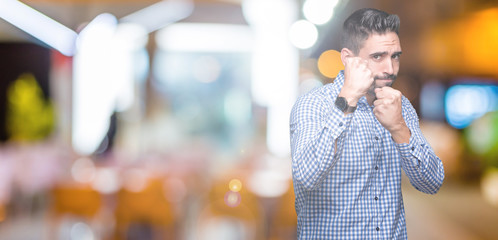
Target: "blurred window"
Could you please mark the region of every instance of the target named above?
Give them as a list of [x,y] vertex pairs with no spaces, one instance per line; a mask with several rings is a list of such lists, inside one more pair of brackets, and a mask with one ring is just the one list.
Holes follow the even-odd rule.
[[[162,100],[170,106],[169,114],[180,123],[180,128],[188,137],[199,137],[213,139],[225,149],[238,149],[239,145],[252,138],[254,123],[252,117],[251,86],[251,55],[249,43],[245,38],[249,37],[248,26],[243,26],[196,24],[191,25],[183,23],[168,29],[164,29],[159,32],[156,40],[158,45],[153,62],[153,88],[162,95]],[[203,31],[207,36],[202,36]],[[210,33],[209,29],[215,31]]]
[[475,81],[471,84],[459,84],[451,86],[447,91],[445,97],[445,112],[448,123],[453,127],[461,129],[466,127],[476,119],[482,116],[488,112],[497,111],[498,109],[498,85],[486,83],[479,84]]

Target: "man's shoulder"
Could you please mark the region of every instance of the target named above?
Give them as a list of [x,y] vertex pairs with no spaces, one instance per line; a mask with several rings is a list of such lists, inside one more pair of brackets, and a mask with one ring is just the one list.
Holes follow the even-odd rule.
[[328,101],[333,94],[334,92],[334,87],[333,83],[329,83],[322,86],[314,88],[298,97],[298,102],[303,101]]
[[326,83],[323,85],[319,87],[314,88],[306,93],[302,94],[299,98],[330,98],[330,97],[338,94],[344,83],[344,76],[343,71],[340,71],[336,77],[331,81],[333,82]]
[[327,84],[322,86],[315,88],[305,93],[298,97],[292,109],[291,114],[292,116],[296,115],[306,114],[310,114],[310,112],[317,112],[315,113],[326,111],[324,110],[329,109],[333,106],[332,93],[332,84]]

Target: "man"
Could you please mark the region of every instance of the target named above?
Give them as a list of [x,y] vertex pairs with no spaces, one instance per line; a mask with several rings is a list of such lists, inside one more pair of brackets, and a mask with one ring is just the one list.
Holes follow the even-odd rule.
[[397,76],[402,52],[398,35],[399,17],[374,9],[360,9],[347,18],[343,27],[343,46],[340,57],[346,69],[338,74],[334,82],[313,90],[298,99],[292,110],[290,122],[293,180],[296,197],[296,210],[298,217],[298,239],[407,239],[404,207],[401,190],[402,168],[413,186],[424,193],[435,194],[442,184],[444,177],[444,169],[441,161],[435,154],[421,133],[417,115],[409,101],[398,91],[391,87]]

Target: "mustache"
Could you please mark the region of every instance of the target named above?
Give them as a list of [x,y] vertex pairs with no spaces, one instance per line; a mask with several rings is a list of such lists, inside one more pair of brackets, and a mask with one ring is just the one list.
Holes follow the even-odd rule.
[[375,75],[374,80],[383,79],[385,79],[394,80],[392,81],[396,80],[397,76],[398,75],[392,74],[386,74],[382,76],[376,76]]

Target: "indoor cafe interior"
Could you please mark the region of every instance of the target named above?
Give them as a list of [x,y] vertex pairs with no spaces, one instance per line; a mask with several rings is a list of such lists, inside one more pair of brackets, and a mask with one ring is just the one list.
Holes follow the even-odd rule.
[[492,0],[151,0],[0,0],[0,240],[121,240],[288,240],[297,239],[297,221],[293,183],[289,123],[290,112],[298,97],[316,88],[332,83],[344,66],[341,61],[341,27],[346,17],[359,8],[375,8],[398,15],[401,21],[399,36],[403,51],[398,77],[393,86],[409,99],[418,114],[421,131],[444,165],[445,179],[438,193],[432,196],[417,191],[403,174],[402,189],[408,238],[415,240],[498,240],[498,1]]

